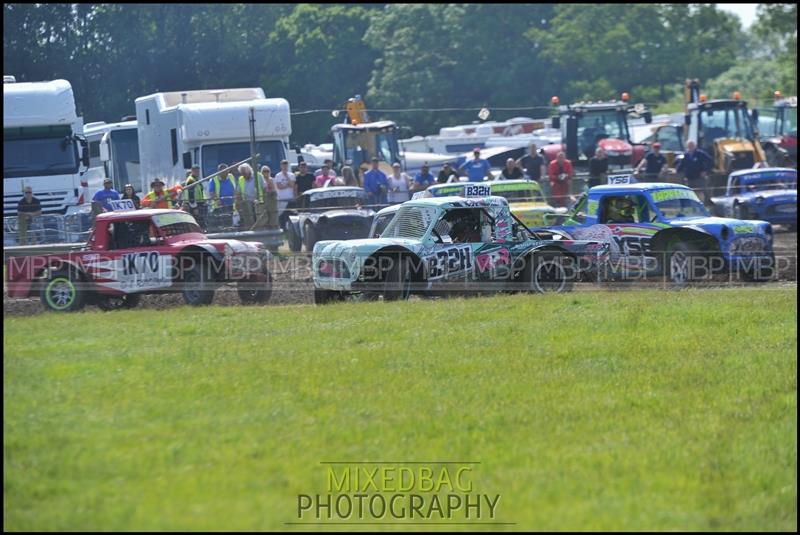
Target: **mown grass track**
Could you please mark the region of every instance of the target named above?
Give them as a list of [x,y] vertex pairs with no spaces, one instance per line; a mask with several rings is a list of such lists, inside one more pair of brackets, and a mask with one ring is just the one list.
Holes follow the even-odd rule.
[[517,524],[506,529],[727,530],[795,530],[797,523],[797,428],[796,289],[752,288],[716,290],[605,292],[390,303],[346,303],[328,306],[178,308],[4,319],[4,529],[13,530],[286,529],[296,517],[297,494],[324,491],[320,460],[480,460],[474,479],[477,490],[502,494],[497,520]]

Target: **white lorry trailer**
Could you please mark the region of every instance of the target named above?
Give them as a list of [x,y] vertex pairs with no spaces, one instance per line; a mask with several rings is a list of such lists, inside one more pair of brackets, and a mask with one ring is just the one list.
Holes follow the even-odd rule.
[[83,133],[83,119],[77,115],[72,87],[67,80],[17,83],[13,76],[4,76],[4,164],[3,187],[4,245],[16,245],[17,206],[23,195],[23,187],[30,186],[41,203],[43,215],[32,224],[29,233],[33,242],[70,242],[84,239],[89,229],[89,205],[84,202],[85,186],[84,175],[89,165],[89,152]]
[[94,122],[85,125],[84,132],[89,147],[90,159],[90,166],[85,176],[88,186],[87,201],[91,199],[95,192],[102,188],[103,180],[107,177],[112,179],[114,189],[121,193],[125,185],[131,183],[138,192],[140,186],[138,128],[136,120],[124,120],[117,123]]
[[282,159],[290,159],[289,142],[291,127],[289,103],[283,98],[265,98],[262,88],[240,88],[238,89],[202,90],[158,93],[137,98],[135,102],[138,131],[140,162],[140,191],[148,191],[152,180],[159,177],[169,185],[185,180],[187,172],[193,163],[201,165],[201,176],[213,175],[220,163],[232,164],[250,157],[250,109],[254,107],[256,151],[260,155],[258,164],[267,164],[275,175]]

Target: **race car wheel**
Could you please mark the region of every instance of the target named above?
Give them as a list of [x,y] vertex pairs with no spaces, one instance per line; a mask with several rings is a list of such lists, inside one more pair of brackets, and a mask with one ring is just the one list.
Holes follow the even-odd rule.
[[239,281],[237,284],[237,292],[240,300],[243,305],[258,304],[262,304],[266,303],[270,300],[272,292],[272,277],[270,273],[266,271],[266,281]]
[[573,281],[571,281],[565,266],[565,257],[558,253],[548,253],[534,254],[531,259],[527,267],[528,273],[529,290],[539,293],[552,292],[566,292],[571,290]]
[[391,257],[392,262],[385,274],[383,282],[383,295],[385,301],[406,300],[409,298],[411,291],[411,283],[412,279],[411,270],[406,257],[400,256]]
[[315,288],[314,291],[314,303],[318,305],[324,305],[329,303],[333,301],[344,301],[344,294],[338,291]]
[[215,290],[212,280],[207,275],[202,268],[206,266],[206,263],[194,266],[185,273],[183,280],[183,287],[182,292],[184,300],[188,305],[197,306],[208,305],[213,301]]
[[747,282],[760,283],[767,282],[773,279],[775,274],[775,259],[773,254],[767,262],[753,262],[748,265],[746,269],[742,269],[740,272],[742,279]]
[[749,216],[745,207],[744,207],[736,201],[733,206],[732,213],[733,211],[733,218],[738,219],[747,219]]
[[104,311],[110,311],[124,309],[131,309],[137,307],[141,299],[141,294],[124,294],[126,295],[117,296],[99,295],[96,303],[99,308]]
[[72,270],[65,269],[53,272],[49,277],[42,288],[40,296],[41,301],[45,307],[51,310],[61,312],[71,312],[81,310],[85,305],[85,290],[80,288],[81,280]]
[[304,244],[305,242],[306,251],[310,253],[313,252],[314,246],[318,240],[314,226],[309,224],[310,225],[306,225],[305,229]]
[[692,256],[690,247],[682,242],[678,242],[671,247],[668,254],[668,269],[667,271],[670,282],[678,286],[684,286],[692,280],[692,271],[691,260]]
[[300,237],[296,233],[294,226],[290,224],[287,231],[287,239],[290,251],[295,252],[300,252],[302,248],[302,241]]

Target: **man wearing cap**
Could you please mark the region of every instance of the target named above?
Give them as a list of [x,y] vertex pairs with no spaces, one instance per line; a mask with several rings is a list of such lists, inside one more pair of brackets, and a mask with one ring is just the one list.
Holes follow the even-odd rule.
[[372,169],[364,174],[364,188],[368,195],[369,203],[373,205],[387,204],[388,178],[384,172],[379,169],[379,161],[377,157],[372,157],[371,162]]
[[40,216],[42,213],[40,201],[35,197],[34,198],[31,186],[25,186],[23,198],[19,201],[17,209],[18,213],[17,221],[18,237],[18,241],[20,245],[28,245],[28,238],[27,233],[30,222],[36,217]]
[[489,181],[494,179],[490,169],[490,165],[488,161],[480,157],[480,148],[476,147],[473,151],[473,159],[467,161],[459,167],[459,171],[466,171],[469,182],[482,182],[487,176]]
[[167,192],[164,189],[164,183],[160,178],[156,178],[151,183],[152,190],[141,200],[141,208],[172,208],[173,204],[171,199]]
[[112,211],[112,208],[108,201],[113,200],[120,200],[120,195],[117,191],[113,189],[113,181],[109,178],[105,178],[103,182],[103,189],[96,192],[92,199],[92,205],[93,213],[101,213],[107,211]]
[[435,183],[434,176],[429,171],[429,167],[427,163],[424,163],[421,168],[421,171],[415,175],[412,187],[412,191],[422,191],[426,190],[429,186]]
[[635,174],[639,176],[644,168],[644,180],[647,181],[656,180],[667,166],[667,161],[664,155],[660,153],[661,144],[657,142],[652,144],[651,149],[638,164],[635,170]]
[[458,182],[458,172],[453,168],[449,162],[444,163],[442,168],[439,172],[437,176],[437,182],[441,184],[442,183],[448,183],[451,176],[455,176],[454,181]]

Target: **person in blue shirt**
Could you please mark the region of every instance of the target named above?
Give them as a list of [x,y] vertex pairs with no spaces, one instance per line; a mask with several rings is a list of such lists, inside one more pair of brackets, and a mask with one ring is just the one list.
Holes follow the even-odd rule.
[[701,200],[705,201],[706,179],[707,173],[714,165],[713,159],[704,151],[696,146],[696,142],[689,140],[686,146],[687,150],[684,155],[683,159],[676,165],[676,170],[684,175],[687,180],[687,185],[698,193]]
[[429,172],[429,167],[427,163],[422,165],[421,171],[416,174],[414,180],[412,191],[423,191],[427,189],[427,187],[435,183],[435,179],[432,173]]
[[[209,181],[208,189],[208,193],[212,200],[212,210],[222,206],[232,206],[234,202],[235,185],[233,176],[229,173],[226,174],[222,173],[226,176],[218,175]],[[218,172],[223,171],[228,165],[224,163],[218,164]]]
[[117,191],[113,189],[113,181],[109,178],[105,178],[103,182],[104,188],[96,192],[92,198],[93,210],[97,213],[104,211],[112,211],[112,207],[109,203],[110,200],[120,200],[120,195]]
[[388,178],[386,174],[379,169],[379,160],[374,156],[371,161],[372,169],[364,174],[364,188],[368,195],[368,202],[373,205],[382,204],[387,204]]
[[480,158],[480,149],[476,147],[473,151],[473,159],[467,161],[459,167],[459,171],[466,171],[469,182],[479,182],[484,180],[484,177],[488,177],[488,181],[493,179],[493,175],[490,170],[490,165],[488,161]]

